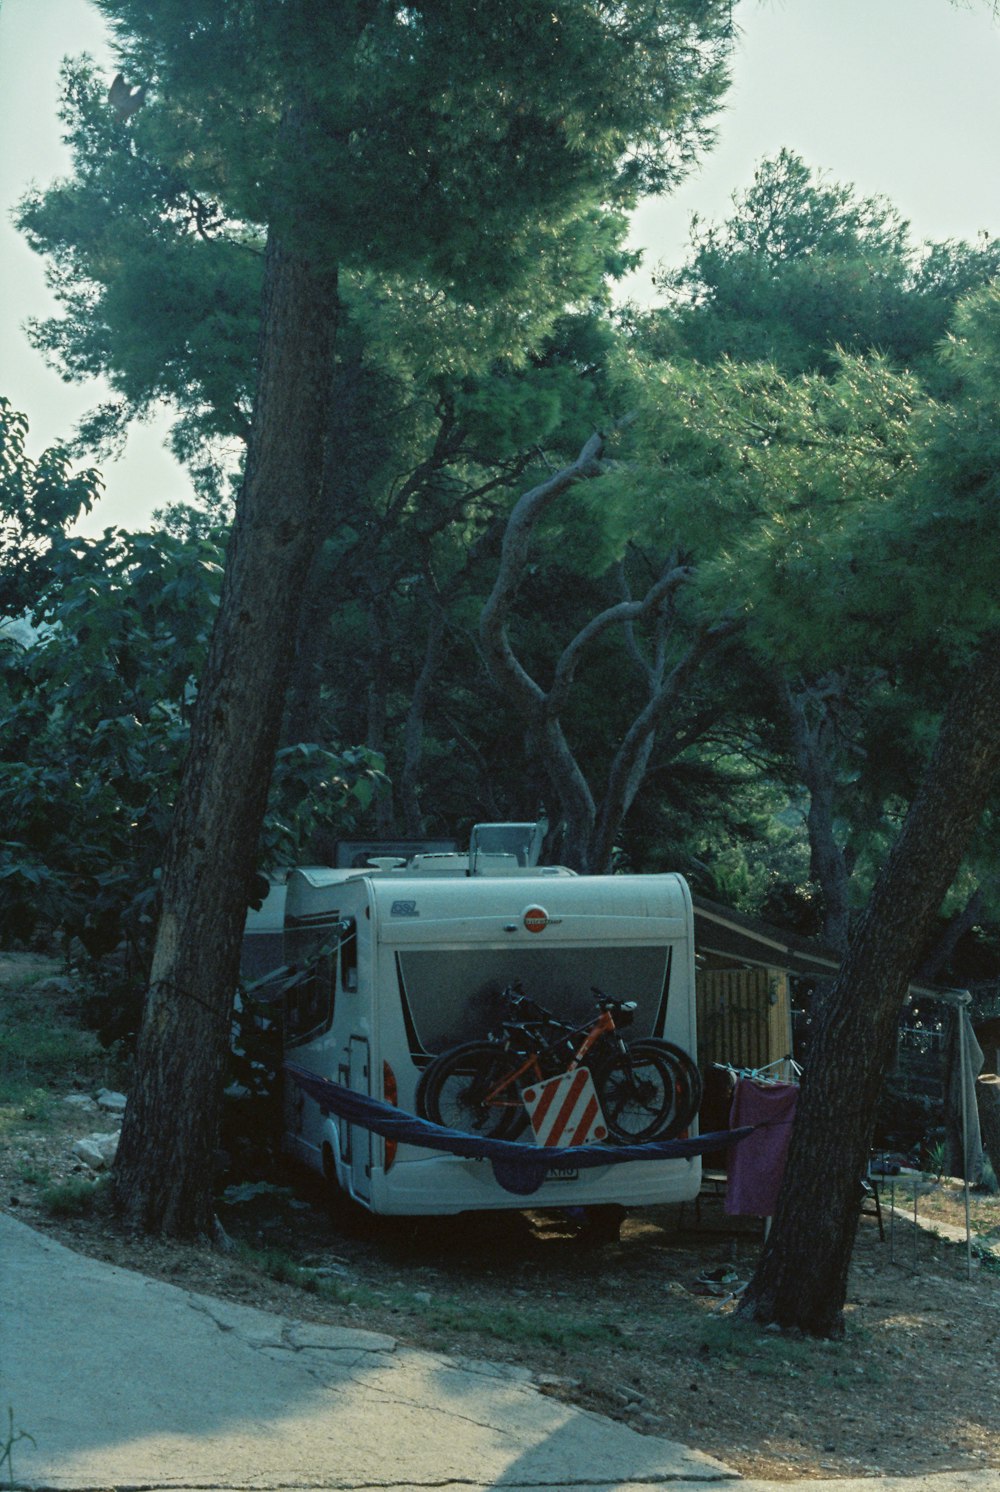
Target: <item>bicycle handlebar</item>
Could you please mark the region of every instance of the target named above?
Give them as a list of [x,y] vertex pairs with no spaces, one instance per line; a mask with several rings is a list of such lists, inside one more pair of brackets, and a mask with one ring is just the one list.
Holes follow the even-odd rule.
[[538,1002],[527,996],[519,982],[514,982],[502,990],[501,998],[513,1011],[531,1010],[537,1019],[554,1019],[553,1014]]
[[[514,981],[502,990],[501,997],[514,1013],[520,1015],[530,1010],[529,1020],[561,1026],[566,1025],[549,1010],[538,1002],[525,994],[520,981]],[[630,1016],[639,1008],[636,1001],[620,1000],[606,995],[597,987],[591,986],[592,993],[597,997],[595,1002],[602,1011],[614,1011]]]
[[631,1000],[621,1000],[605,995],[598,987],[592,986],[591,991],[598,997],[597,1002],[601,1009],[613,1009],[632,1014],[638,1007],[638,1002]]

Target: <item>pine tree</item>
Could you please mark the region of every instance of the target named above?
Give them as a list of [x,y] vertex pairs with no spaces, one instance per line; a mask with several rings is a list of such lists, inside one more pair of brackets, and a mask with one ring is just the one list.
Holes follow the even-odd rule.
[[582,0],[559,10],[532,0],[473,7],[461,0],[431,0],[402,8],[372,0],[349,3],[166,0],[153,11],[137,0],[100,0],[118,39],[123,80],[145,100],[120,128],[134,131],[146,152],[185,177],[201,200],[221,200],[232,217],[267,226],[259,369],[246,472],[229,549],[219,616],[198,703],[162,884],[162,909],[130,1101],[115,1168],[116,1203],[126,1227],[183,1234],[208,1231],[211,1211],[211,1167],[242,924],[303,588],[320,527],[320,494],[337,488],[348,455],[327,440],[337,387],[337,344],[346,313],[341,281],[365,269],[396,278],[398,295],[559,311],[565,265],[586,258],[597,214],[625,212],[642,192],[665,189],[706,137],[706,119],[723,84],[730,8],[723,0],[687,0],[665,6],[640,0],[609,8]]

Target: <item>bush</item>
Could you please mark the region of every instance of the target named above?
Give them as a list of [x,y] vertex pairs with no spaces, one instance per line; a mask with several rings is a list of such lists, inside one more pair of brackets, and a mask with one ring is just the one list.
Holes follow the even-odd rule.
[[89,1216],[94,1212],[107,1187],[107,1178],[92,1179],[84,1176],[78,1176],[45,1188],[40,1194],[40,1204],[51,1216],[64,1218]]

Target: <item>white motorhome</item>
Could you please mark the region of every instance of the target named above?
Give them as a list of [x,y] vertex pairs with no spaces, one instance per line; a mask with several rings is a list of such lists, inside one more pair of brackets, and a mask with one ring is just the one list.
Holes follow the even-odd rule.
[[[289,874],[285,900],[285,962],[308,972],[284,994],[285,1058],[323,1078],[413,1113],[418,1079],[435,1054],[461,1041],[483,1037],[501,1021],[500,990],[515,981],[562,1019],[582,1024],[596,1013],[592,988],[639,1004],[630,1036],[663,1036],[693,1054],[696,1048],[693,917],[690,893],[682,877],[671,874],[580,877],[562,868],[534,866],[538,835],[533,825],[480,825],[473,831],[471,853],[380,857],[368,868],[305,868]],[[501,1188],[489,1163],[389,1141],[328,1114],[291,1079],[285,1085],[285,1144],[291,1155],[324,1174],[332,1187],[378,1214],[448,1214],[468,1210],[530,1207],[632,1206],[688,1200],[698,1193],[701,1176],[700,1158],[627,1162],[576,1172],[570,1164],[550,1174],[529,1202]]]

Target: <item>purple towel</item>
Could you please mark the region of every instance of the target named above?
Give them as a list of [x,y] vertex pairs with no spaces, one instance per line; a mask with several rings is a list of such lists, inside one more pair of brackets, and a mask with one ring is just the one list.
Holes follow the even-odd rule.
[[773,1214],[782,1179],[799,1090],[798,1085],[789,1083],[766,1083],[741,1078],[735,1088],[730,1117],[730,1128],[752,1124],[754,1132],[739,1145],[730,1150],[725,1210],[729,1214],[768,1217]]

